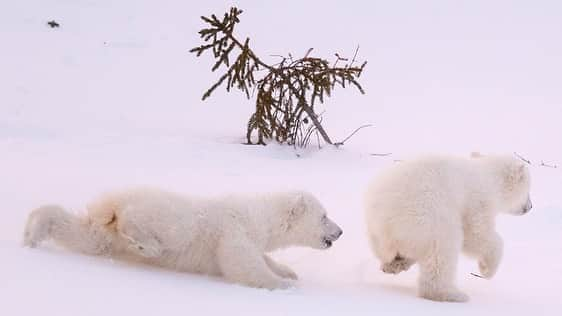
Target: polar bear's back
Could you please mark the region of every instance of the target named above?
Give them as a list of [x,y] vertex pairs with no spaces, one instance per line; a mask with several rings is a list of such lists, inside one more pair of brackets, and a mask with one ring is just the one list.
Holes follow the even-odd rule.
[[368,204],[372,204],[411,209],[420,207],[425,208],[433,201],[449,200],[454,201],[463,200],[460,196],[465,187],[471,185],[474,169],[470,160],[461,158],[442,156],[428,156],[412,160],[400,162],[385,170],[375,177],[369,186],[365,197]]
[[200,213],[205,212],[205,206],[209,203],[201,198],[183,196],[172,192],[149,188],[136,188],[131,190],[111,192],[102,195],[93,201],[88,206],[88,212],[90,217],[97,219],[103,222],[112,220],[112,217],[121,217],[125,212],[133,210],[137,214],[148,213],[154,217],[169,218],[175,222],[181,217],[195,217]]
[[[209,201],[198,197],[189,197],[166,191],[149,188],[138,188],[125,191],[110,192],[101,196],[88,205],[88,215],[91,221],[104,225],[115,223],[116,228],[119,233],[128,234],[125,230],[134,228],[156,236],[167,248],[174,249],[180,248],[201,238],[209,239],[207,236],[209,232],[216,231],[219,223],[216,217],[216,212],[212,212]],[[212,240],[206,240],[210,245]]]

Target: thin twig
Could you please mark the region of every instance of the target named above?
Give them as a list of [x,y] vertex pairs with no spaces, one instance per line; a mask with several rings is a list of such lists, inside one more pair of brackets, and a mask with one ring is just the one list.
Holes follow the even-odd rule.
[[277,57],[282,59],[286,59],[286,57],[278,54],[270,54],[269,56],[273,57]]
[[303,58],[308,58],[309,54],[311,53],[314,48],[309,48],[307,52],[305,54]]
[[540,165],[541,167],[554,168],[554,169],[558,167],[558,166],[554,164],[550,164],[546,163],[545,162],[541,160],[541,164]]
[[346,144],[344,143],[348,140],[355,134],[360,130],[367,127],[371,127],[374,125],[370,124],[365,124],[367,125],[363,125],[354,130],[352,133],[343,140],[339,142],[334,143],[334,144],[336,147]]
[[354,62],[356,61],[356,57],[358,53],[359,48],[359,44],[356,48],[354,55],[350,64],[349,63],[349,67],[352,67]]
[[372,153],[369,155],[374,156],[383,157],[392,155],[392,153]]
[[341,57],[338,53],[335,53],[336,59],[332,67],[335,68],[336,68],[338,62],[341,61],[348,61],[348,59],[346,58]]
[[484,277],[479,275],[475,273],[470,273],[471,275],[476,277],[484,279]]
[[517,152],[514,152],[514,155],[526,163],[530,165],[531,165],[531,161],[518,154]]

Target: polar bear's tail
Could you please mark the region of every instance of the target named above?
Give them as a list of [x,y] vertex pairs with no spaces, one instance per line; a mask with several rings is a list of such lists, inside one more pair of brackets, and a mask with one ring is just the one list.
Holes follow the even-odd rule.
[[92,222],[101,225],[110,225],[116,223],[118,215],[123,204],[123,196],[117,193],[112,194],[106,194],[99,198],[95,200],[87,206],[88,212],[88,216]]
[[57,244],[70,250],[90,254],[104,254],[110,251],[112,237],[110,231],[105,227],[93,223],[87,218],[77,216],[68,212],[60,206],[56,205],[45,205],[36,209],[29,215],[24,234],[24,245],[30,247],[37,247],[42,241],[51,239]]

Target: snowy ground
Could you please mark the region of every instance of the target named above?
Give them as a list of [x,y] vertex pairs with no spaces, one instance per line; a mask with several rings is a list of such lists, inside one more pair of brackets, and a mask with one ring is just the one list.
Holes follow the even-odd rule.
[[[562,93],[562,43],[557,39],[562,28],[562,6],[554,1],[519,2],[495,1],[447,2],[363,1],[282,2],[240,1],[235,4],[245,10],[238,33],[250,35],[256,51],[264,55],[305,52],[311,46],[317,55],[330,56],[336,51],[351,54],[357,44],[361,44],[360,56],[370,62],[361,80],[368,93],[364,97],[353,91],[337,91],[327,104],[326,127],[334,139],[341,139],[360,124],[373,123],[374,128],[362,130],[344,148],[300,151],[274,145],[260,147],[240,145],[252,104],[240,94],[219,92],[204,104],[199,97],[218,75],[209,73],[211,58],[197,59],[186,51],[199,43],[196,32],[202,25],[197,16],[225,11],[232,3],[206,1],[195,5],[187,1],[25,0],[0,3],[2,50],[0,61],[0,173],[1,227],[0,311],[1,315],[92,315],[125,313],[142,315],[209,314],[358,314],[487,315],[560,315],[562,311],[562,170],[537,166],[542,161],[562,165],[561,135]],[[72,254],[54,248],[26,249],[20,247],[22,229],[29,210],[44,203],[58,202],[80,213],[87,201],[101,191],[144,183],[186,193],[211,194],[235,191],[264,191],[297,187],[312,191],[324,202],[330,214],[344,229],[344,235],[328,252],[294,248],[277,254],[278,259],[292,266],[300,276],[299,288],[283,292],[250,289],[203,277]],[[532,160],[534,210],[524,217],[501,217],[498,228],[506,241],[505,257],[497,277],[488,282],[468,275],[477,269],[474,262],[462,259],[458,285],[472,297],[468,304],[442,304],[415,298],[416,269],[395,277],[382,274],[368,249],[362,221],[361,195],[367,181],[384,167],[418,152],[468,153],[475,150],[486,152],[519,152]],[[62,25],[57,29],[48,28],[45,23],[53,18]],[[373,157],[371,153],[393,152],[390,157]]]

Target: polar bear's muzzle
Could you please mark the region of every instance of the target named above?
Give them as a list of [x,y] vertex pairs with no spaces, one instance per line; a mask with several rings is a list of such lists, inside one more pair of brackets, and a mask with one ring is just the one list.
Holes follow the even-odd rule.
[[343,233],[342,229],[340,228],[335,224],[333,224],[335,229],[333,232],[327,235],[323,238],[323,243],[324,241],[325,248],[330,248],[332,245]]

